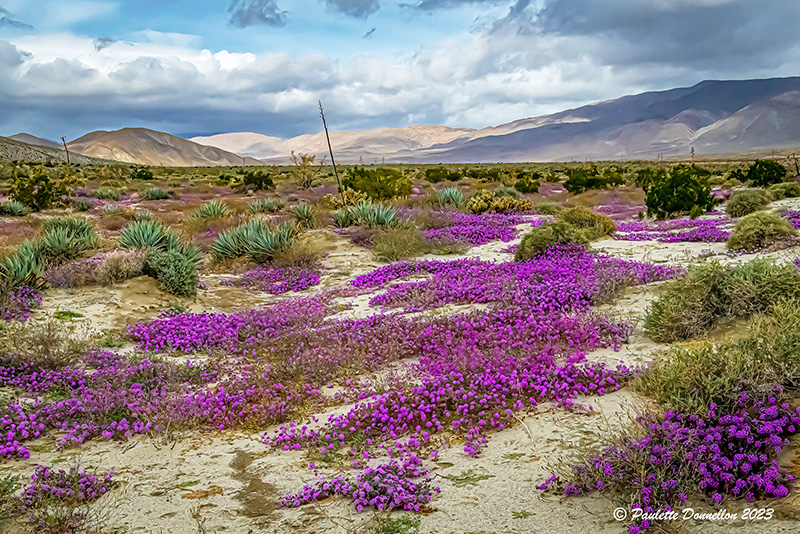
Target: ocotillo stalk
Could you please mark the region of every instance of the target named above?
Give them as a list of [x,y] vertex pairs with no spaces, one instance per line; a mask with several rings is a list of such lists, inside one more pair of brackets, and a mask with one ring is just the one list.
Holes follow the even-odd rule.
[[69,165],[70,161],[69,154],[67,146],[65,139],[65,136],[61,136],[61,138],[64,148],[65,148],[67,164],[68,163]]
[[344,194],[333,155],[332,148],[323,107],[320,100],[318,101],[319,105],[320,115],[322,119],[331,158],[333,168],[337,181],[338,188],[341,196],[343,208],[346,203]]

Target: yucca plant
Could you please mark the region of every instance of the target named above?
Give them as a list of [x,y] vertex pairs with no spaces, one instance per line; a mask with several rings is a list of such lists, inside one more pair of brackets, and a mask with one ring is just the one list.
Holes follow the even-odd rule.
[[231,214],[231,209],[223,202],[215,199],[206,203],[191,214],[191,218],[217,219],[226,217]]
[[51,263],[56,264],[76,258],[85,251],[96,247],[98,243],[97,233],[91,221],[82,217],[56,217],[47,219],[43,222],[38,240],[39,249],[45,258]]
[[223,261],[247,255],[257,262],[264,262],[270,260],[276,252],[290,245],[294,237],[296,227],[291,223],[285,223],[277,228],[272,227],[264,221],[255,219],[222,233],[212,246],[212,253],[217,260]]
[[314,224],[314,218],[315,210],[310,204],[303,203],[293,206],[291,209],[296,219],[298,226],[305,228],[313,228]]
[[273,213],[281,210],[286,205],[282,199],[274,197],[267,197],[269,198],[255,199],[249,205],[250,212],[255,214],[260,213]]
[[178,239],[177,242],[171,244],[166,250],[176,252],[183,256],[187,262],[195,266],[202,260],[203,256],[202,251],[195,244],[186,242]]
[[136,221],[151,220],[153,219],[153,215],[152,211],[144,208],[139,208],[141,209],[136,209],[133,213],[133,219]]
[[121,207],[117,205],[113,204],[105,204],[102,208],[102,214],[109,216],[117,216],[122,214],[125,210]]
[[16,200],[11,200],[9,201],[0,202],[0,216],[24,216],[28,214],[30,210],[25,205],[20,202]]
[[453,187],[449,187],[443,189],[435,194],[434,203],[441,205],[452,205],[458,207],[460,207],[464,205],[466,201],[466,196],[460,189]]
[[132,222],[123,230],[118,239],[120,246],[124,248],[137,249],[144,249],[148,248],[165,249],[167,248],[169,236],[174,236],[162,223],[154,220],[138,220]]
[[73,206],[74,211],[83,212],[90,210],[93,206],[93,203],[87,200],[78,200],[74,201]]
[[147,189],[143,194],[142,197],[145,200],[163,200],[168,199],[172,196],[171,192],[165,189],[157,187]]
[[348,209],[351,218],[357,224],[369,227],[386,227],[392,225],[396,219],[396,212],[392,207],[379,204],[374,204],[370,202],[362,202]]

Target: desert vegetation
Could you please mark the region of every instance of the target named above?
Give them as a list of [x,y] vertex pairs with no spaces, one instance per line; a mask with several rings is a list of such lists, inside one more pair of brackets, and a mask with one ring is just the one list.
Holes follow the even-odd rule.
[[[57,533],[134,531],[137,526],[175,531],[419,532],[542,529],[535,517],[571,510],[587,531],[596,527],[638,532],[669,527],[664,521],[633,518],[634,513],[686,506],[707,509],[773,508],[795,514],[792,456],[800,421],[796,395],[800,281],[800,188],[777,162],[648,163],[340,166],[341,191],[330,168],[299,153],[290,167],[191,168],[7,163],[0,172],[0,527]],[[461,514],[465,490],[498,495],[499,503],[475,503],[479,514]],[[584,507],[610,507],[607,516],[588,519]],[[618,524],[609,512],[623,506],[631,518]],[[605,428],[599,420],[619,419],[617,428]]]

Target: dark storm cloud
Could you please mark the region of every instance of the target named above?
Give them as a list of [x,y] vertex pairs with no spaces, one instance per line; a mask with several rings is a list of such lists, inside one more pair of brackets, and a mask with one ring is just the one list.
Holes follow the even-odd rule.
[[0,27],[7,26],[13,27],[21,29],[31,29],[34,28],[30,25],[21,21],[12,18],[12,14],[7,10],[0,6]]
[[278,6],[274,0],[233,0],[230,5],[229,9],[230,17],[230,22],[236,26],[243,28],[254,25],[266,25],[272,27],[283,27],[286,23],[286,11],[282,11]]
[[378,0],[326,0],[326,3],[331,10],[344,14],[351,17],[364,19],[378,10],[380,6]]
[[602,45],[590,51],[596,59],[604,65],[625,66],[647,63],[702,67],[725,64],[733,66],[748,67],[748,60],[755,65],[777,64],[800,43],[800,34],[791,22],[800,19],[800,3],[795,0],[763,0],[757,3],[750,0],[657,0],[646,2],[639,0],[549,0],[543,9],[535,13],[526,0],[521,0],[512,6],[507,17],[494,25],[493,32],[514,30],[521,34],[531,34],[594,38]]

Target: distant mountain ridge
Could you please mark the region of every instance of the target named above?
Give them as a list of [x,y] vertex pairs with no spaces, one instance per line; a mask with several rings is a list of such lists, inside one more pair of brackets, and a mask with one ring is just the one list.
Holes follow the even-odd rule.
[[[696,154],[743,154],[774,149],[800,149],[800,77],[726,81],[703,81],[693,86],[626,96],[543,116],[526,118],[504,124],[478,129],[418,125],[401,128],[378,128],[370,130],[330,132],[335,158],[340,163],[457,163],[637,159],[688,156],[693,147]],[[317,155],[318,162],[329,158],[325,133],[307,134],[288,139],[249,132],[227,133],[186,139],[144,128],[125,128],[114,132],[93,132],[69,143],[70,152],[127,163],[170,166],[241,165],[246,157],[249,164],[287,164],[292,152]],[[14,138],[47,147],[53,142],[18,133]]]

